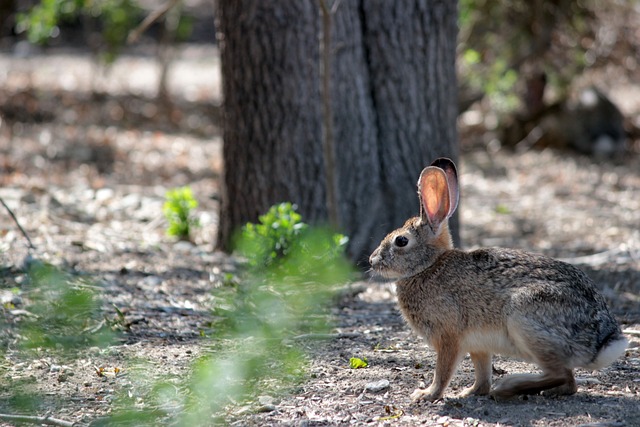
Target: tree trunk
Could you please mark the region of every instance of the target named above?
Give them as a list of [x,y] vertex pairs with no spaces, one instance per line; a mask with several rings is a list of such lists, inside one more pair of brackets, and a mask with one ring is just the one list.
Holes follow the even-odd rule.
[[[397,2],[381,0],[342,0],[331,17],[331,98],[336,167],[338,215],[341,231],[350,237],[350,253],[355,260],[363,261],[386,233],[419,212],[416,184],[420,171],[436,157],[447,156],[457,160],[455,55],[457,28],[456,1],[418,0]],[[296,202],[305,221],[316,224],[327,220],[326,193],[322,138],[322,110],[319,45],[321,15],[318,0],[219,0],[218,24],[224,86],[224,160],[225,166],[218,246],[229,250],[232,232],[246,222],[255,220],[274,203],[286,201]],[[455,221],[452,227],[456,236],[458,227]]]

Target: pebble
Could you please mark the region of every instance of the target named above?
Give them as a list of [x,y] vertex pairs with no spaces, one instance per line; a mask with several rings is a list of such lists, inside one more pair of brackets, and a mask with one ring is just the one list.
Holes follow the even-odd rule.
[[8,304],[12,304],[14,306],[18,306],[22,304],[22,298],[11,291],[7,290],[4,290],[0,291],[0,304],[4,306]]
[[602,384],[602,382],[596,378],[576,378],[576,383],[579,384],[583,385],[594,384]]
[[188,252],[192,252],[195,248],[195,247],[191,242],[185,241],[178,241],[173,245],[173,249],[177,252],[188,253]]
[[144,286],[152,287],[156,287],[160,285],[162,282],[162,278],[158,276],[151,275],[144,278],[141,282]]
[[387,379],[383,379],[378,381],[367,383],[365,386],[365,390],[371,392],[379,392],[385,390],[390,387],[390,383]]
[[109,188],[102,188],[98,190],[97,190],[95,194],[95,200],[99,202],[105,202],[113,198],[115,193],[113,189]]
[[258,412],[272,412],[276,410],[275,399],[271,396],[267,395],[263,395],[258,397],[258,404],[259,402]]
[[271,396],[268,395],[258,396],[258,402],[262,405],[274,405],[275,399]]

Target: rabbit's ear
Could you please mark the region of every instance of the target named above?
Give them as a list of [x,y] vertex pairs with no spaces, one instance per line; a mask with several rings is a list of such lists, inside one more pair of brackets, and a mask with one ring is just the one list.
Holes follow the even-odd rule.
[[421,174],[418,183],[419,194],[423,210],[423,216],[429,224],[433,232],[436,233],[442,223],[446,221],[451,210],[450,192],[446,173],[440,167],[430,166],[424,169]]
[[450,210],[447,216],[451,216],[457,208],[459,199],[459,190],[457,170],[455,164],[451,159],[447,158],[438,158],[430,165],[440,168],[444,171],[446,175],[449,188],[450,202]]

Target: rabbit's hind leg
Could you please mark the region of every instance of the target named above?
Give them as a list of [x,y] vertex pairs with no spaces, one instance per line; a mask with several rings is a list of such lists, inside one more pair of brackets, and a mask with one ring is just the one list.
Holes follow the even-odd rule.
[[544,391],[552,395],[561,395],[572,394],[576,392],[576,385],[572,370],[563,367],[554,369],[543,369],[543,374],[527,374],[511,375],[502,379],[492,391],[491,396],[497,399],[503,399],[512,397],[518,395],[526,395],[537,394]]
[[571,395],[577,393],[577,387],[574,375],[572,370],[567,369],[566,376],[566,382],[561,385],[547,390],[543,392],[543,395],[549,396]]

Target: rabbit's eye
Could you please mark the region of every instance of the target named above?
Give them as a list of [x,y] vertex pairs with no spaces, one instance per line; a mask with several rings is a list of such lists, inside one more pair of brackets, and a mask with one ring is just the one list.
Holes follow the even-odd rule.
[[399,247],[403,247],[405,246],[409,243],[409,239],[405,236],[397,236],[394,241],[395,245]]

